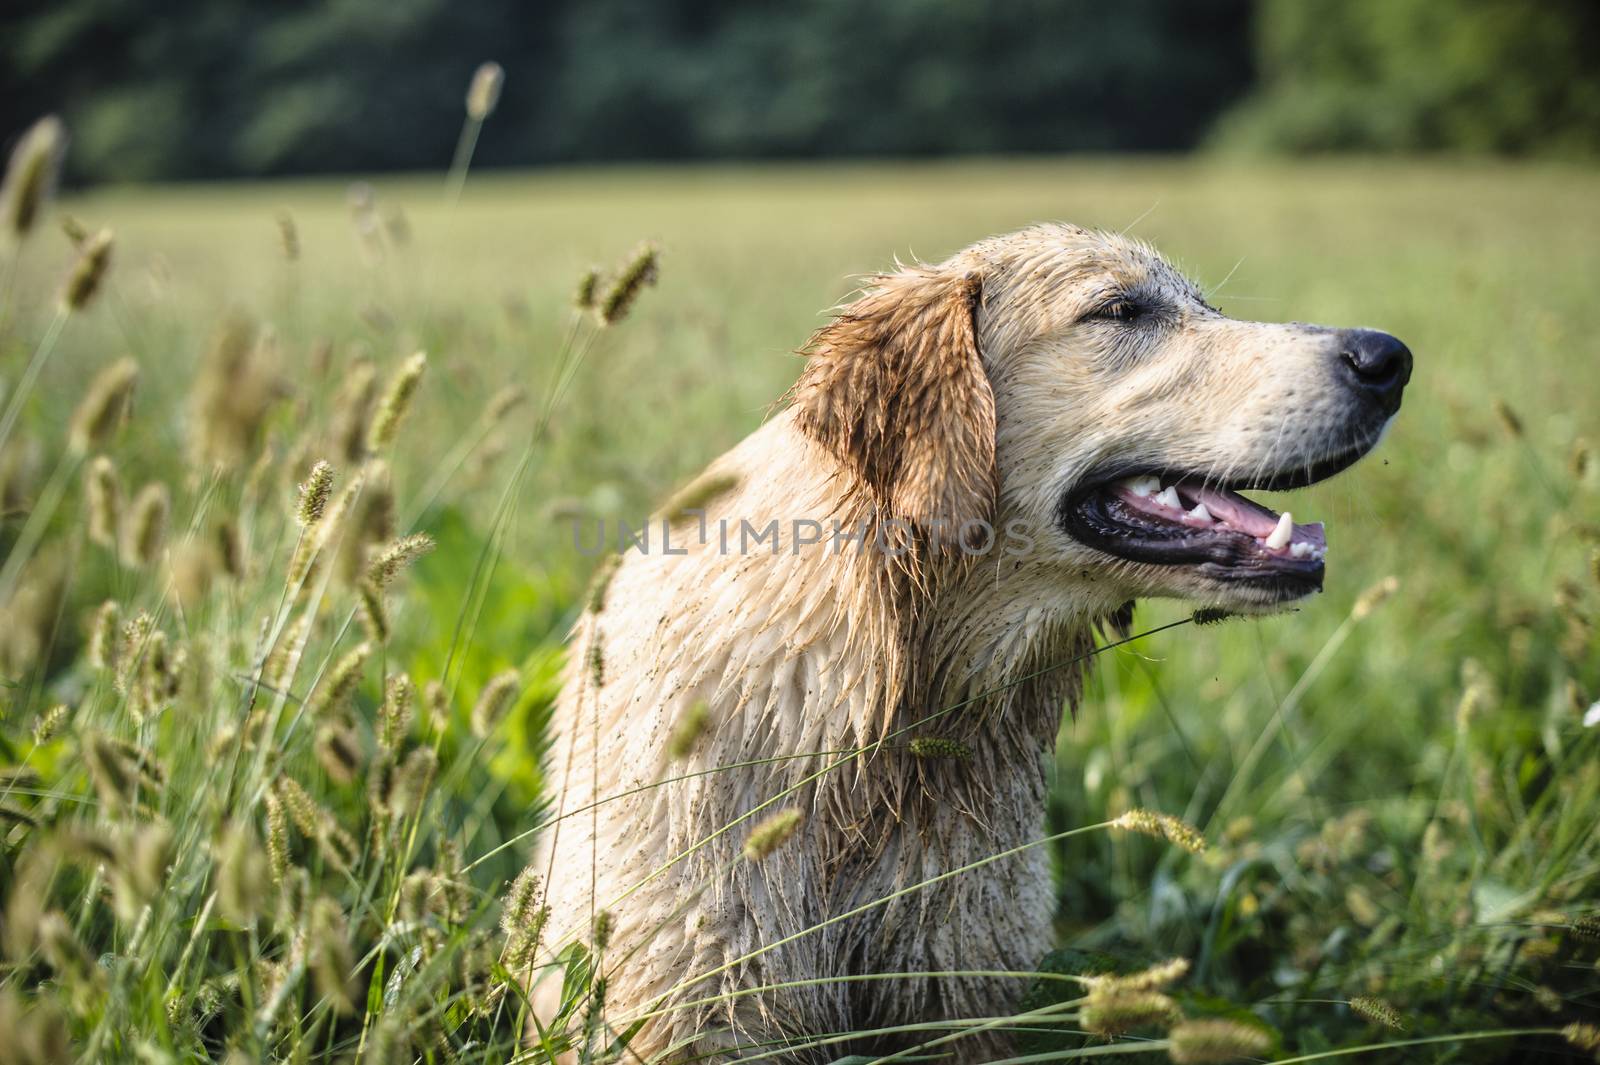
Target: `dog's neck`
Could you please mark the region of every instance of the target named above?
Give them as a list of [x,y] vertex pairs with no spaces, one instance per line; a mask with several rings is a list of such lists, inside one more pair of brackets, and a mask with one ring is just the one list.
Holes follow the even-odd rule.
[[[1082,683],[1097,630],[1118,607],[1108,591],[1049,561],[1044,553],[965,555],[917,543],[909,553],[885,554],[872,534],[842,551],[823,545],[748,554],[704,568],[683,568],[670,600],[718,599],[739,604],[736,625],[726,611],[668,618],[667,626],[700,618],[669,643],[651,671],[735,708],[740,724],[729,728],[723,757],[734,759],[793,758],[782,775],[797,787],[818,768],[808,751],[858,751],[863,772],[828,772],[817,787],[845,820],[906,808],[913,796],[978,809],[997,780],[1037,771]],[[829,529],[870,527],[878,508],[820,448],[796,434],[781,414],[707,476],[729,476],[738,486],[710,504],[711,520],[748,518],[756,526],[801,515]],[[913,740],[945,740],[970,750],[972,761],[925,759],[911,746]],[[804,704],[803,712],[776,714],[773,700]]]
[[[980,828],[998,832],[996,802],[1006,803],[1007,838],[1043,817],[1046,769],[1064,713],[1076,706],[1099,628],[1121,629],[1126,612],[1090,614],[1067,607],[1087,597],[1034,570],[1029,560],[923,558],[889,565],[869,551],[843,566],[821,567],[813,576],[835,584],[843,635],[855,647],[850,659],[881,664],[882,668],[862,672],[862,684],[838,710],[850,715],[839,746],[865,748],[855,772],[826,774],[817,784],[817,801],[852,831],[852,845],[877,854],[896,831],[938,835]],[[837,860],[853,860],[847,850]]]

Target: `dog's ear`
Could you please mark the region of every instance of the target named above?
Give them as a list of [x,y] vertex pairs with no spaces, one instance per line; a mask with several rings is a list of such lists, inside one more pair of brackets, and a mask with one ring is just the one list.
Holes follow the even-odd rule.
[[915,266],[883,278],[812,338],[806,367],[791,394],[801,430],[824,447],[870,491],[876,503],[894,516],[929,530],[942,520],[951,538],[964,522],[993,518],[996,490],[994,398],[977,343],[976,317],[982,294],[978,276]]

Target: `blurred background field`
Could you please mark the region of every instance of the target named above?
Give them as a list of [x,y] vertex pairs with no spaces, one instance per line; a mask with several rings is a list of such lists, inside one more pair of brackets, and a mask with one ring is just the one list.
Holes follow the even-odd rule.
[[[636,520],[762,420],[799,370],[795,350],[861,275],[1047,218],[1130,231],[1174,258],[1232,316],[1382,327],[1409,342],[1418,363],[1401,418],[1378,453],[1332,483],[1271,501],[1329,526],[1329,586],[1292,616],[1158,633],[1101,656],[1076,719],[1064,716],[1050,818],[1062,830],[1145,806],[1186,817],[1212,842],[1202,857],[1097,833],[1059,845],[1057,938],[1043,967],[1076,974],[1189,957],[1184,1010],[1264,1024],[1281,1059],[1388,1043],[1379,1060],[1579,1061],[1600,1001],[1600,458],[1600,302],[1600,96],[1592,5],[1228,2],[1124,5],[802,4],[751,13],[737,5],[370,6],[356,2],[272,13],[198,2],[165,18],[86,0],[15,7],[0,43],[4,136],[59,108],[73,136],[60,199],[0,255],[0,407],[18,415],[0,435],[0,1061],[509,1060],[522,1023],[506,969],[528,936],[528,900],[513,888],[544,798],[538,762],[564,636],[596,561],[575,550],[571,522]],[[458,202],[441,176],[460,127],[462,82],[485,54],[505,61],[508,78]],[[614,271],[643,240],[660,248],[660,281],[609,329],[572,306],[584,270]],[[126,355],[140,367],[133,406],[74,451],[90,381]],[[85,308],[57,311],[62,282],[101,226],[116,232],[108,273]],[[417,350],[428,365],[392,440],[366,436],[386,389]],[[605,1015],[579,994],[554,1043],[605,1059]],[[103,453],[121,485],[121,528],[97,536],[86,488]],[[320,458],[334,466],[333,518],[300,528],[295,492]],[[365,566],[410,531],[437,544],[376,594]],[[1062,1057],[1101,1047],[1065,1026],[1023,1032],[1024,1050]],[[137,544],[142,485],[171,500],[164,531]],[[1177,604],[1143,603],[1136,632],[1185,617]],[[561,956],[571,986],[593,981],[580,956]],[[112,640],[96,642],[108,598],[121,612]],[[416,696],[401,714],[392,687],[403,674]]]

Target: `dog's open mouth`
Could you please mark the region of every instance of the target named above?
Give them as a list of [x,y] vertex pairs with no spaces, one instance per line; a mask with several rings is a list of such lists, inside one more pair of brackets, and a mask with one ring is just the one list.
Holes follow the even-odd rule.
[[1302,594],[1321,589],[1327,545],[1321,522],[1299,523],[1288,511],[1280,514],[1244,496],[1234,489],[1295,487],[1331,475],[1332,469],[1229,486],[1195,475],[1138,473],[1100,482],[1068,499],[1063,514],[1068,533],[1087,545],[1125,560],[1163,565],[1192,566],[1214,579],[1272,587],[1284,595]]

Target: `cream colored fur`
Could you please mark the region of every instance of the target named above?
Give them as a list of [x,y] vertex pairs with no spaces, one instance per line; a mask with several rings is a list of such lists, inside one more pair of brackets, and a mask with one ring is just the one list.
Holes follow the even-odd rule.
[[[954,877],[847,920],[804,930],[891,892],[1043,835],[1047,776],[1064,707],[1077,698],[1079,667],[1029,675],[1086,652],[1098,627],[1136,596],[1175,596],[1242,611],[1273,606],[1269,596],[1210,582],[1186,568],[1123,563],[1069,539],[1054,518],[1064,492],[1106,461],[1189,467],[1222,478],[1316,462],[1350,430],[1314,327],[1235,322],[1208,307],[1196,289],[1148,248],[1120,237],[1054,224],[978,243],[944,263],[882,277],[855,307],[864,330],[875,307],[926,294],[929,318],[883,319],[888,334],[939,327],[965,312],[980,356],[914,387],[939,389],[946,375],[977,396],[916,409],[938,425],[909,435],[896,428],[908,408],[869,390],[902,386],[916,366],[854,384],[870,392],[818,414],[828,359],[870,358],[847,333],[822,331],[793,402],[703,474],[708,545],[693,514],[673,524],[673,555],[661,553],[659,520],[648,553],[624,551],[576,627],[547,770],[559,820],[541,835],[539,858],[549,866],[546,954],[591,939],[595,914],[610,914],[603,1017],[612,1037],[645,1014],[628,1059],[685,1058],[772,1040],[1007,1011],[1026,981],[962,977],[826,983],[739,995],[769,984],[874,972],[1030,969],[1051,945],[1052,888],[1042,848]],[[882,521],[902,513],[915,531],[905,555],[793,545],[792,520]],[[1028,529],[1032,551],[974,557],[930,546],[924,523],[935,510]],[[1171,324],[1139,341],[1082,315],[1107,293],[1138,286],[1178,309]],[[781,808],[806,814],[796,837],[760,862],[740,855],[754,821]],[[710,726],[685,760],[668,762],[667,741],[695,703],[708,707]],[[905,746],[915,736],[951,738],[971,747],[973,759],[917,759]],[[778,518],[782,544],[738,550],[741,518],[757,529]],[[534,980],[534,1000],[547,1019],[560,1005],[559,972]],[[778,1059],[823,1061],[900,1041],[835,1045]],[[931,454],[963,443],[988,424],[993,456]],[[1004,1041],[982,1037],[953,1045],[962,1061],[1001,1053]],[[880,418],[866,436],[829,435],[831,418]],[[910,360],[946,357],[912,345],[899,354]],[[729,551],[718,544],[721,519],[732,523]],[[954,325],[934,346],[961,343]],[[760,815],[726,827],[779,795]]]

